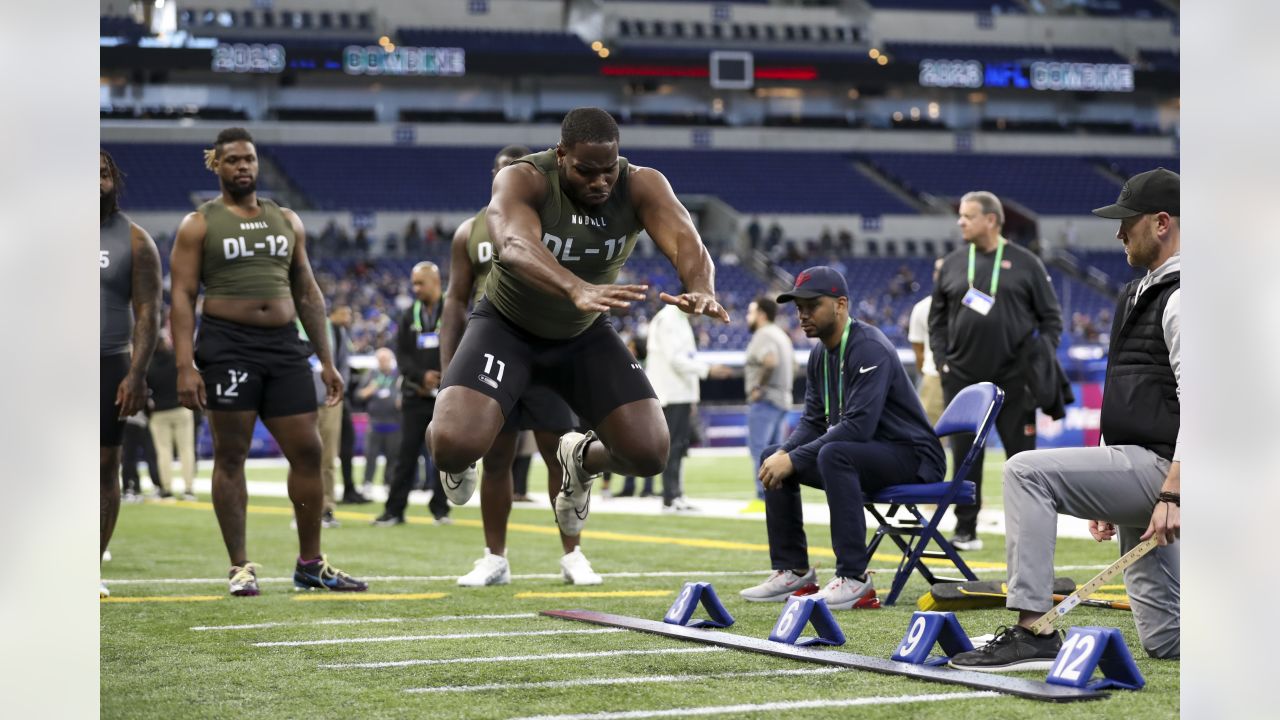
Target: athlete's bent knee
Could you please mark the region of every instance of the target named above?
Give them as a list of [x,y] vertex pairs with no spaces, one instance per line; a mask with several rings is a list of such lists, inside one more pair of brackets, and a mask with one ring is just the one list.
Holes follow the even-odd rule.
[[474,436],[455,428],[446,428],[433,422],[428,427],[427,440],[432,460],[439,469],[448,473],[461,473],[483,455],[486,448],[478,447]]

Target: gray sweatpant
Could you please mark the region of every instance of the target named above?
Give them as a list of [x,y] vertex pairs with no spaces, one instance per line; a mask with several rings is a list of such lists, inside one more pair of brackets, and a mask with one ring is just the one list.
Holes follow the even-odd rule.
[[[1052,588],[1058,513],[1090,520],[1104,520],[1117,525],[1121,555],[1137,545],[1149,522],[1170,463],[1144,447],[1126,446],[1039,450],[1020,453],[1006,462],[1004,470],[1004,496],[1007,536],[1008,608],[1044,613],[1053,607]],[[1153,550],[1123,572],[1139,636],[1148,655],[1159,658],[1180,657],[1180,541]]]

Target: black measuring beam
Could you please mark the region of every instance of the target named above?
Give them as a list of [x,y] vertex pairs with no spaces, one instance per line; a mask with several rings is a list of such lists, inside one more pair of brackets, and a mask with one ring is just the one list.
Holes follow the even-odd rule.
[[1049,684],[1045,682],[995,674],[910,664],[887,659],[832,650],[801,647],[713,630],[692,628],[656,621],[585,610],[543,610],[542,615],[606,626],[624,628],[663,636],[802,661],[901,676],[926,681],[958,685],[983,690],[989,690],[1035,700],[1058,702],[1098,699],[1106,696],[1105,692]]

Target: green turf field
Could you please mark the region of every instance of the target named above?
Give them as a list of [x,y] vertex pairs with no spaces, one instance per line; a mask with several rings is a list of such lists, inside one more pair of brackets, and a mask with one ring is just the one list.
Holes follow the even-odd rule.
[[[583,608],[659,620],[686,580],[711,580],[737,622],[728,632],[766,638],[782,605],[742,603],[736,591],[763,578],[769,564],[762,520],[597,513],[588,522],[582,546],[606,584],[591,589],[566,586],[558,576],[559,547],[550,510],[517,507],[513,512],[508,554],[515,579],[508,587],[459,588],[453,580],[470,569],[483,544],[477,508],[456,509],[452,526],[433,526],[423,506],[411,509],[411,524],[390,528],[369,527],[380,505],[341,506],[342,528],[326,531],[323,542],[333,564],[371,582],[369,594],[294,594],[288,581],[297,549],[287,500],[251,497],[248,535],[251,558],[264,566],[261,597],[232,599],[226,595],[226,556],[207,496],[199,503],[124,505],[111,547],[114,559],[102,568],[113,595],[101,605],[101,716],[124,718],[221,717],[400,717],[499,718],[629,712],[628,718],[727,707],[718,717],[846,718],[861,711],[879,718],[1176,717],[1179,712],[1179,664],[1144,658],[1129,613],[1089,608],[1073,610],[1068,624],[1117,626],[1122,630],[1149,684],[1140,692],[1117,691],[1104,701],[1054,705],[1002,696],[973,698],[965,688],[807,664],[537,616],[539,609]],[[899,642],[924,584],[915,578],[896,608],[835,613],[848,639],[842,651],[888,657]],[[748,458],[691,457],[685,490],[690,497],[751,498]],[[1056,564],[1083,568],[1058,572],[1082,583],[1116,558],[1116,545],[1061,538]],[[970,635],[987,634],[1013,617],[1002,609],[958,613]],[[808,532],[823,583],[833,564],[825,526]],[[980,563],[1003,563],[1003,537],[986,535],[986,549],[969,556]],[[998,457],[989,457],[985,496],[998,504]],[[251,470],[251,480],[283,477],[277,469]],[[539,490],[546,481],[535,469],[530,485]],[[886,589],[893,572],[879,573],[877,585]],[[888,569],[892,560],[876,559],[871,567]],[[611,595],[556,597],[576,591]],[[257,644],[338,641],[307,645]]]

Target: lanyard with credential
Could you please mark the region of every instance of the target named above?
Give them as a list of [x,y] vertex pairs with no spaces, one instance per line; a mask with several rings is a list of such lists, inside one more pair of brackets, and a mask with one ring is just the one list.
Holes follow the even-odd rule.
[[[848,320],[845,327],[839,347],[838,398],[838,413],[842,415],[844,402],[843,389],[843,380],[845,360],[845,352],[850,331],[852,324],[852,320]],[[829,390],[829,356],[824,356],[824,410],[829,426],[834,424],[831,421]]]
[[[413,321],[412,328],[415,333],[421,333],[423,329],[422,317],[421,312],[422,304],[421,300],[415,300],[412,309],[412,313]],[[435,329],[438,330],[443,319],[438,317]]]
[[[996,295],[1001,265],[1003,250],[1004,245],[1006,241],[1001,237],[998,241],[991,278],[990,291],[990,295],[993,299]],[[969,288],[973,288],[975,273],[975,245],[970,244],[968,252],[968,265],[967,276]]]

